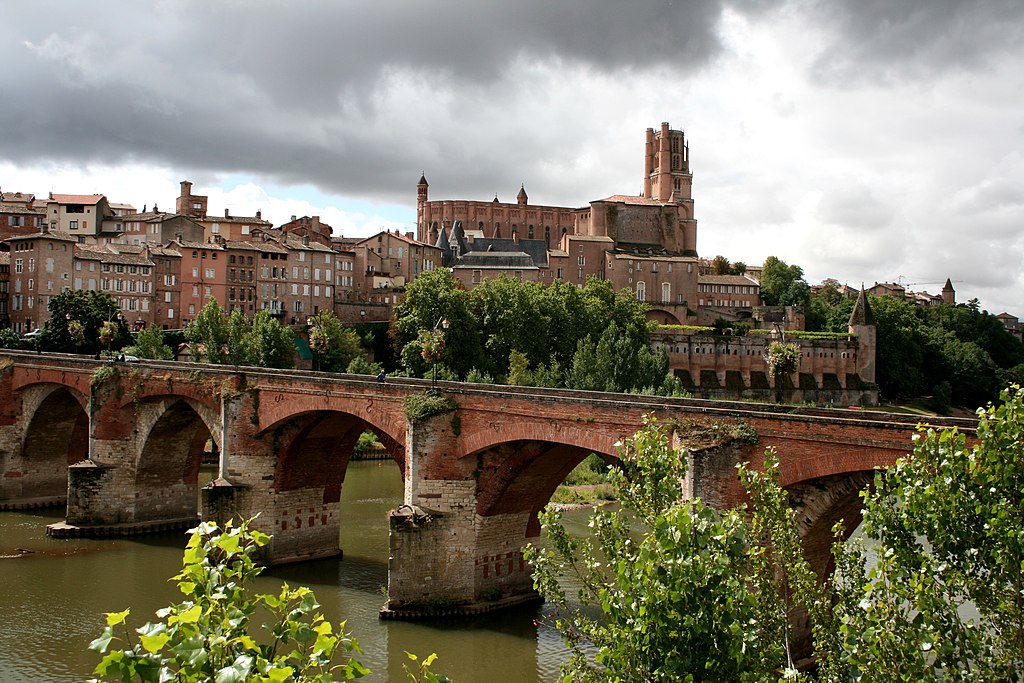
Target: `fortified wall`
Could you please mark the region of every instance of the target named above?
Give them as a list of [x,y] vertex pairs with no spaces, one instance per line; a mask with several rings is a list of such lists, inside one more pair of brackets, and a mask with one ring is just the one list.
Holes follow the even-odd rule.
[[862,289],[852,311],[846,336],[833,338],[786,338],[779,329],[769,335],[759,334],[736,336],[681,329],[661,328],[651,334],[652,348],[663,348],[668,355],[670,371],[679,379],[685,390],[697,397],[709,399],[744,399],[771,402],[779,395],[775,378],[766,360],[766,353],[772,341],[783,341],[797,345],[801,354],[797,371],[782,376],[782,400],[786,402],[841,406],[878,405],[878,389],[875,382],[877,327],[866,296]]
[[[776,394],[774,379],[765,359],[765,353],[770,343],[778,338],[765,335],[729,336],[690,333],[668,329],[659,329],[651,334],[652,347],[666,349],[670,371],[678,378],[686,391],[696,397],[711,399],[746,399],[764,402],[774,402]],[[786,402],[841,406],[878,405],[878,390],[874,382],[866,380],[860,372],[861,354],[860,343],[856,336],[851,335],[845,339],[786,339],[798,346],[801,353],[798,371],[783,376],[783,397]]]

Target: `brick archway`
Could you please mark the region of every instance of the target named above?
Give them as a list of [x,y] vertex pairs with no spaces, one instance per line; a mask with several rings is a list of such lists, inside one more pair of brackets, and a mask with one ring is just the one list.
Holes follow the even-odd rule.
[[207,441],[215,439],[215,433],[200,413],[201,406],[196,406],[190,398],[165,398],[157,401],[148,401],[138,418],[140,430],[145,433],[134,469],[136,498],[135,522],[144,522],[153,519],[184,519],[197,517],[199,471]]
[[58,505],[66,501],[68,486],[67,466],[87,458],[89,450],[89,419],[87,409],[87,400],[72,388],[64,385],[45,384],[31,386],[22,390],[24,417],[24,428],[20,453],[14,454],[5,468],[3,486],[6,500],[20,501],[19,506]]

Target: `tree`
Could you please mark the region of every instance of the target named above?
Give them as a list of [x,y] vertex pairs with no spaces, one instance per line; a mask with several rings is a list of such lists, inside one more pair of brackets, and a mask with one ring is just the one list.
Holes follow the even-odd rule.
[[10,328],[4,328],[0,330],[0,348],[7,349],[17,349],[20,345],[20,336]]
[[192,358],[197,361],[204,360],[210,363],[221,364],[226,362],[228,357],[228,330],[224,315],[220,306],[216,299],[211,299],[200,311],[185,330],[185,337],[189,341]]
[[162,329],[152,325],[144,328],[136,334],[134,345],[125,348],[126,353],[140,357],[150,359],[169,360],[174,358],[174,353],[164,342],[164,335]]
[[796,265],[789,265],[774,256],[769,256],[763,264],[761,282],[761,297],[766,306],[805,306],[809,301],[810,287],[804,279],[802,268]]
[[[104,292],[81,290],[72,290],[52,296],[48,305],[50,317],[44,326],[40,341],[41,349],[75,353],[96,353],[101,349],[118,349],[131,341],[131,336],[125,324],[116,301],[108,294]],[[101,333],[105,323],[109,323],[105,334]]]
[[[358,644],[344,629],[344,621],[336,628],[324,618],[310,588],[292,588],[285,584],[277,595],[253,593],[252,582],[263,570],[256,562],[259,550],[270,538],[242,523],[239,527],[220,529],[210,522],[193,529],[184,554],[182,571],[173,578],[186,599],[157,612],[162,621],[148,623],[132,632],[125,623],[129,612],[107,613],[106,627],[90,648],[104,655],[94,672],[100,680],[205,682],[278,681],[330,681],[362,677],[370,671],[349,655],[360,650]],[[262,635],[252,631],[253,624],[264,622]]]
[[440,361],[462,378],[474,367],[480,368],[485,366],[477,321],[471,312],[469,293],[448,269],[441,268],[422,274],[407,286],[405,297],[397,307],[389,332],[395,349],[406,372],[414,376],[424,377],[431,367],[422,357],[419,336],[422,330],[432,331],[442,320],[448,320],[450,332],[446,337],[446,348]]
[[[540,514],[546,540],[543,547],[528,546],[526,554],[534,569],[535,586],[558,611],[556,625],[570,649],[570,659],[562,666],[565,681],[775,681],[782,670],[788,679],[797,677],[787,645],[788,616],[797,605],[810,603],[813,615],[826,614],[831,606],[805,561],[781,556],[799,552],[799,536],[785,494],[779,486],[773,454],[766,455],[765,475],[745,478],[752,491],[771,491],[759,497],[761,505],[752,511],[759,521],[748,523],[742,510],[717,511],[683,494],[688,454],[673,448],[666,427],[647,417],[644,428],[620,448],[619,463],[609,473],[622,507],[596,510],[589,523],[594,539],[574,537],[562,526],[558,510],[549,509]],[[567,595],[559,576],[570,576],[579,587],[577,607]],[[789,599],[783,597],[783,586],[794,589]]]
[[330,372],[345,372],[353,360],[364,353],[358,333],[353,329],[347,326],[330,311],[325,310],[310,318],[309,336],[311,349],[316,354],[318,369]]
[[254,316],[248,329],[242,337],[241,345],[244,364],[258,367],[279,368],[287,368],[294,367],[295,350],[294,335],[291,329],[281,324],[266,310],[261,310]]
[[[1001,404],[979,411],[978,441],[971,446],[957,430],[920,430],[912,455],[875,477],[875,486],[864,495],[863,535],[875,545],[876,568],[864,571],[867,551],[861,543],[838,548],[836,581],[844,651],[859,680],[970,681],[1020,681],[1024,667],[1024,540],[1020,530],[1024,512],[1024,463],[1020,445],[1024,440],[1024,390],[1014,385],[1001,393]],[[964,606],[974,605],[978,618],[965,617]]]

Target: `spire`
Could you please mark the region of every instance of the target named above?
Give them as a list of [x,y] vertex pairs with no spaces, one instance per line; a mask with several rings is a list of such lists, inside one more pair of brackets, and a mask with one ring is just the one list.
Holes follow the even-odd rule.
[[949,278],[947,278],[941,294],[943,302],[950,305],[954,305],[956,300],[955,291]]
[[517,196],[517,201],[520,205],[524,205],[528,203],[528,196],[525,190],[525,186],[521,184],[521,188]]
[[849,322],[849,326],[874,326],[876,323],[873,314],[869,305],[863,285],[853,308]]
[[421,177],[416,185],[421,186],[428,186],[428,184],[425,178],[425,172],[421,172]]
[[497,193],[495,193],[495,196],[493,200],[493,203],[499,203],[499,201]]
[[450,248],[447,233],[447,227],[442,226],[439,232],[438,238],[435,244],[435,246],[445,252]]

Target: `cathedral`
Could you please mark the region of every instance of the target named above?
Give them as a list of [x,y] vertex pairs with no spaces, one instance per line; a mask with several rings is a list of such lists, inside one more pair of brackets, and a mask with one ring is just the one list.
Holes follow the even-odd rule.
[[648,128],[644,152],[643,195],[616,195],[591,201],[588,206],[576,208],[530,204],[525,187],[520,188],[516,202],[457,200],[429,200],[426,176],[421,176],[417,188],[417,240],[441,248],[443,261],[468,288],[501,275],[548,284],[558,279],[582,285],[590,275],[609,280],[615,289],[629,288],[650,305],[650,317],[663,325],[693,323],[698,295],[698,265],[689,150],[683,131],[671,129],[667,122],[658,129]]

